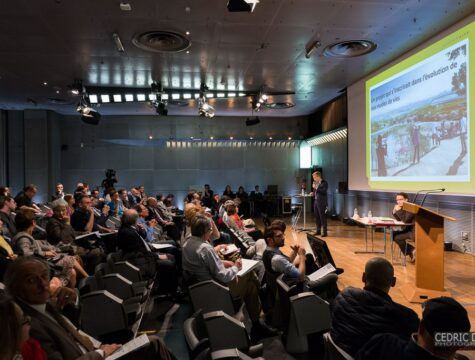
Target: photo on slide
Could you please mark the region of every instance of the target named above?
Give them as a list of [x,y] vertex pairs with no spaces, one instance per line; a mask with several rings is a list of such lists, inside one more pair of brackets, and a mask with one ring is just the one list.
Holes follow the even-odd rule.
[[470,152],[469,121],[470,117],[468,85],[469,73],[469,40],[465,39],[374,85],[369,88],[370,172],[371,181],[468,181],[470,177]]

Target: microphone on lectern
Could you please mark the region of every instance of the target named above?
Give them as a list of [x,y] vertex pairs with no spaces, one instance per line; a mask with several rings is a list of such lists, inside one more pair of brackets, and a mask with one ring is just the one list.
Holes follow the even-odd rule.
[[417,191],[417,192],[412,201],[412,203],[416,204],[416,200],[419,194],[424,193],[429,193],[434,192],[436,193],[445,191],[445,188],[440,188],[442,189],[437,189],[421,190]]
[[422,207],[427,196],[429,194],[444,192],[445,190],[445,188],[440,188],[442,189],[427,190],[423,198],[420,206]]

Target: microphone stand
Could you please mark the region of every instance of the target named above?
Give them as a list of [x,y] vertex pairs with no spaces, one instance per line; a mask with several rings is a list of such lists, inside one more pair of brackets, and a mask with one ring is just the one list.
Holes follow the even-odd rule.
[[425,193],[420,206],[422,207],[428,194],[440,193],[445,191],[445,188],[441,188],[441,189],[430,190]]

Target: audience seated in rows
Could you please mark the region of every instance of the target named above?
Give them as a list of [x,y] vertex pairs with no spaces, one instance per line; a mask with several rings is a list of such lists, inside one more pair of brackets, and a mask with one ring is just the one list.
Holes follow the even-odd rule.
[[155,219],[159,225],[163,227],[169,237],[178,242],[181,237],[181,233],[178,227],[174,222],[167,219],[163,218],[159,211],[157,199],[152,197],[148,197],[146,201],[149,212],[149,217],[147,220]]
[[38,212],[40,211],[39,207],[33,202],[33,198],[36,194],[37,193],[37,189],[36,185],[32,184],[29,184],[20,192],[16,195],[15,200],[16,203],[18,208],[25,207],[31,208]]
[[238,278],[237,274],[242,267],[241,259],[239,259],[229,267],[226,268],[221,260],[218,256],[216,250],[211,246],[210,241],[212,234],[217,235],[217,229],[210,217],[198,213],[191,221],[191,238],[184,244],[183,251],[183,273],[184,279],[188,285],[207,280],[214,280],[229,287],[230,292],[233,296],[242,298],[246,306],[247,311],[252,322],[251,339],[255,342],[265,337],[276,335],[258,321],[261,310],[259,295],[260,283],[256,276],[252,271],[243,276]]
[[[31,336],[39,342],[46,353],[47,359],[101,359],[105,358],[121,347],[119,344],[102,344],[98,347],[93,344],[97,342],[86,334],[81,334],[76,330],[77,326],[60,313],[65,305],[72,306],[76,303],[76,292],[62,287],[53,295],[50,294],[49,284],[50,280],[48,264],[38,258],[27,257],[16,261],[10,266],[5,275],[5,283],[8,293],[12,295],[26,316],[31,317]],[[170,359],[171,355],[158,337],[149,337],[150,344],[127,355],[122,359]]]
[[362,279],[365,285],[363,289],[349,287],[344,289],[336,298],[332,306],[332,320],[330,334],[335,343],[353,357],[375,334],[388,333],[395,334],[406,341],[410,339],[411,334],[417,331],[419,324],[418,316],[414,311],[393,301],[389,295],[390,288],[395,286],[394,268],[388,260],[380,257],[371,258],[366,264]]
[[56,246],[60,249],[66,249],[74,254],[80,256],[84,263],[87,272],[92,273],[97,265],[104,259],[104,250],[99,246],[93,247],[88,245],[87,247],[78,245],[75,240],[76,234],[71,224],[71,220],[67,213],[67,205],[65,201],[59,198],[52,203],[53,216],[48,221],[46,228],[48,242]]
[[326,300],[331,302],[339,292],[336,283],[339,278],[335,273],[328,274],[319,280],[311,281],[305,276],[319,269],[318,268],[312,255],[306,253],[305,249],[297,244],[291,246],[292,251],[290,257],[286,256],[278,249],[284,246],[286,225],[281,221],[275,221],[266,229],[265,236],[267,247],[262,256],[263,262],[266,270],[266,274],[269,278],[274,278],[280,274],[284,274],[284,281],[294,284],[305,284],[308,289]]
[[138,221],[139,217],[137,211],[133,209],[126,209],[122,218],[122,223],[118,233],[118,247],[122,252],[123,259],[130,262],[138,267],[150,278],[154,278],[156,273],[160,291],[167,294],[175,294],[178,289],[178,274],[175,265],[175,257],[170,254],[166,254],[152,251],[150,247],[145,240],[146,236],[146,231],[138,226]]
[[11,240],[15,236],[17,232],[14,220],[13,212],[15,211],[16,207],[16,203],[14,199],[8,195],[0,196],[0,219],[3,223],[2,232],[3,230],[3,235],[9,237]]
[[34,239],[32,235],[36,222],[35,216],[34,212],[28,209],[24,209],[19,211],[16,215],[15,222],[18,232],[13,239],[13,245],[16,253],[21,256],[35,256],[40,257],[52,263],[61,267],[61,273],[59,277],[62,279],[64,285],[74,288],[76,285],[76,274],[82,277],[87,277],[88,275],[84,269],[74,256],[67,255],[60,252],[60,249],[48,243],[47,241]]

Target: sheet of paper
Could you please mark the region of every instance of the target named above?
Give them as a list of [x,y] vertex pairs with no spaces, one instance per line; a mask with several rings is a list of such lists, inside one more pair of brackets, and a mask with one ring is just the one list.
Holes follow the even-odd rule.
[[118,359],[127,354],[133,351],[149,344],[149,340],[147,334],[142,334],[144,335],[139,336],[125,344],[119,349],[108,357],[106,359],[111,360]]
[[102,237],[106,237],[117,233],[119,232],[116,230],[112,231],[114,232],[102,233],[98,233],[98,236],[102,238]]
[[221,252],[224,256],[225,255],[231,254],[239,250],[236,245],[232,244],[228,245],[227,244],[227,249],[222,249]]
[[88,237],[99,236],[99,232],[96,231],[96,232],[89,233],[81,235],[75,237],[75,240],[77,240]]
[[160,250],[160,249],[164,249],[173,247],[173,245],[169,244],[152,243],[147,243],[155,249]]
[[247,259],[242,259],[242,268],[237,274],[237,276],[243,276],[253,269],[259,262],[259,261]]
[[329,263],[324,266],[320,268],[320,269],[309,275],[308,274],[308,279],[311,281],[315,281],[320,279],[327,275],[328,274],[336,270],[331,263]]

